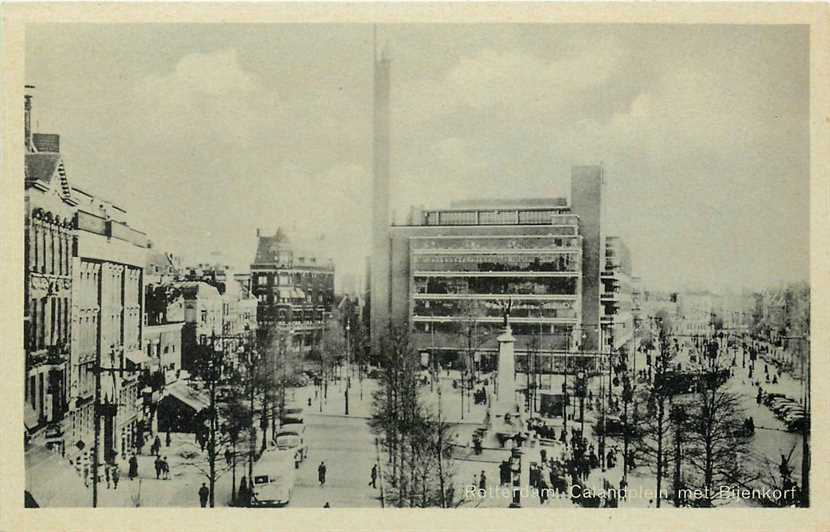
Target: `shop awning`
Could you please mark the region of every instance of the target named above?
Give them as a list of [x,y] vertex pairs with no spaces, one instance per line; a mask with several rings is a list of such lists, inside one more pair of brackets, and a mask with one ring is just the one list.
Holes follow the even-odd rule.
[[131,351],[126,353],[126,358],[135,364],[140,365],[146,363],[152,360],[151,358],[142,351]]
[[34,408],[26,401],[24,404],[24,425],[26,430],[30,430],[38,426],[38,415]]

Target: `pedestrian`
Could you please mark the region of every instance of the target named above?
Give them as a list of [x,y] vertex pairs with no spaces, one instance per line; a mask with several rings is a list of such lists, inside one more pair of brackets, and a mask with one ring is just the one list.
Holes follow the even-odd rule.
[[156,435],[153,446],[155,450],[154,454],[159,455],[161,446],[161,441],[158,435]]
[[370,475],[371,479],[370,484],[373,488],[374,490],[376,487],[376,483],[378,472],[377,464],[373,464]]
[[320,464],[318,467],[318,480],[320,484],[320,487],[324,487],[326,479],[326,476],[327,468],[323,460]]
[[542,505],[546,504],[548,497],[548,486],[544,475],[541,475],[539,479],[538,488],[540,503]]
[[231,464],[233,455],[230,449],[231,448],[226,448],[224,455],[226,460],[226,463],[229,467]]
[[166,480],[170,478],[170,467],[166,455],[162,460],[161,465],[163,477]]
[[138,476],[138,463],[137,458],[134,453],[129,460],[129,467],[128,476],[131,481]]
[[162,464],[161,457],[159,456],[158,455],[154,461],[154,465],[156,474],[156,478],[159,479],[162,472]]
[[201,507],[203,508],[207,507],[210,490],[203,481],[201,488],[198,491],[199,498]]
[[238,493],[239,505],[244,507],[249,505],[249,494],[247,481],[245,475],[241,479],[239,488]]
[[112,473],[113,489],[117,491],[118,481],[119,483],[120,473],[119,468],[117,464],[113,464],[112,469]]
[[626,493],[627,485],[628,485],[626,480],[624,476],[620,481],[619,486],[620,501],[621,500],[626,500]]
[[486,477],[485,472],[486,471],[482,470],[479,479],[479,491],[483,497],[486,492]]

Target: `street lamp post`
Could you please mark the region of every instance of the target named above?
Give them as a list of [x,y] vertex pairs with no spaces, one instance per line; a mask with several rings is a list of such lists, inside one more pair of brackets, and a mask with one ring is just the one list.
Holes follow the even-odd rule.
[[344,395],[345,393],[345,415],[349,416],[349,394],[351,374],[351,348],[349,340],[350,326],[347,315],[347,321],[345,326],[346,340],[346,385]]
[[[106,405],[106,415],[109,416],[109,413],[112,408],[117,408],[118,404],[110,402],[105,405],[101,405],[101,373],[119,374],[137,372],[141,369],[129,370],[122,367],[112,367],[106,368],[101,365],[100,343],[99,350],[95,366],[93,368],[95,378],[94,383],[95,388],[94,393],[93,416],[94,431],[93,444],[93,461],[92,466],[93,482],[92,505],[94,509],[98,504],[98,470],[100,466],[100,433],[101,429],[100,418],[104,411]],[[115,346],[110,346],[110,356],[111,360],[115,361]],[[105,455],[103,459],[107,462],[108,456]]]

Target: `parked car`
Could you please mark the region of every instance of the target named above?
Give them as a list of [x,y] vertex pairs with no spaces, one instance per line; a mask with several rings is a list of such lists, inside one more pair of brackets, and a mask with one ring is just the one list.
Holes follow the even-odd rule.
[[282,427],[275,438],[275,444],[278,449],[284,451],[292,451],[294,454],[294,461],[296,469],[308,457],[308,447],[304,441],[305,426],[302,424],[287,424]]
[[785,394],[777,393],[767,393],[764,397],[763,402],[766,406],[770,407],[775,399],[779,399],[786,398]]
[[299,412],[291,413],[287,413],[287,412],[280,417],[280,423],[282,427],[289,424],[303,424],[304,420],[301,408]]
[[251,505],[253,507],[278,507],[287,505],[290,501],[293,492],[295,477],[292,452],[278,449],[266,451],[256,463],[256,469],[253,475]]
[[804,430],[809,424],[809,416],[797,416],[790,420],[786,421],[786,427],[789,432],[800,432]]
[[800,412],[804,415],[804,409],[801,405],[795,404],[791,404],[793,405],[788,405],[784,406],[781,410],[781,414],[783,417]]
[[303,387],[308,385],[312,382],[306,375],[299,373],[291,375],[286,378],[286,382],[287,386],[292,387]]
[[785,416],[788,412],[800,407],[795,404],[785,404],[777,407],[774,412],[778,418]]

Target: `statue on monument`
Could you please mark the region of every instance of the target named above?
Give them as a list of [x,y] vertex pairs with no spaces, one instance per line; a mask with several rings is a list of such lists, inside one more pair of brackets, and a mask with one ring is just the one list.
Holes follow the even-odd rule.
[[509,323],[510,311],[512,307],[512,299],[508,299],[505,303],[505,301],[501,301],[501,305],[503,313],[503,324],[504,328],[509,328]]

